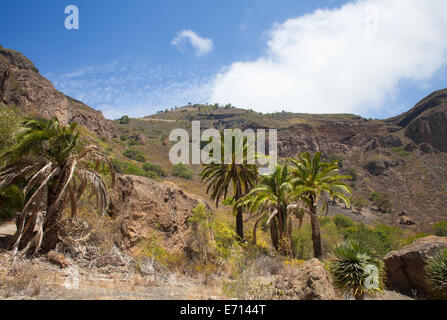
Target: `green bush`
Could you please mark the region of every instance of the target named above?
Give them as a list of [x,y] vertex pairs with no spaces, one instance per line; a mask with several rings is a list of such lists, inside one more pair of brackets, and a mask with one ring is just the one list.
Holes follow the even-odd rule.
[[436,298],[443,299],[447,299],[447,249],[442,249],[432,257],[427,259],[425,269],[428,282],[433,295]]
[[118,160],[119,159],[112,159],[112,164],[116,172],[122,174],[134,175],[138,176],[147,177],[155,180],[159,180],[159,176],[154,172],[151,171],[147,172],[141,168],[131,163]]
[[350,177],[351,175],[351,177],[350,181],[354,182],[358,180],[358,174],[355,168],[354,167],[350,167],[347,172]]
[[440,222],[436,224],[435,224],[433,228],[435,235],[443,237],[447,237],[447,222]]
[[367,200],[361,196],[356,196],[352,197],[352,207],[358,210],[360,210],[368,206],[368,204],[369,204]]
[[347,228],[342,230],[346,239],[355,241],[363,245],[368,247],[378,254],[383,257],[389,252],[394,249],[393,248],[391,241],[387,235],[383,230],[376,230],[367,226],[363,223],[351,228]]
[[313,252],[312,233],[311,229],[309,225],[304,225],[301,230],[294,230],[291,237],[292,243],[292,251],[295,258],[301,260],[307,260],[313,258]]
[[167,172],[159,165],[154,164],[150,163],[144,163],[142,167],[146,172],[153,172],[157,174],[158,176],[165,177],[167,176]]
[[339,228],[347,228],[354,227],[355,225],[354,221],[350,218],[346,216],[339,214],[333,218],[335,225]]
[[120,124],[129,124],[130,122],[130,118],[126,115],[124,116],[120,119]]
[[123,152],[123,154],[124,156],[132,160],[134,160],[140,162],[145,162],[146,160],[146,158],[142,151],[135,149],[128,149]]
[[179,177],[188,180],[192,180],[193,176],[193,172],[185,165],[180,163],[174,166],[172,175],[176,177]]
[[14,140],[14,133],[19,129],[21,120],[21,113],[19,109],[15,107],[0,106],[0,154],[2,154],[4,150],[13,144]]
[[381,194],[377,192],[372,192],[370,195],[369,200],[373,202],[373,205],[377,207],[379,211],[380,211],[384,213],[388,213],[392,212],[392,203],[387,194]]
[[24,198],[22,192],[17,185],[13,185],[1,191],[0,192],[0,220],[8,220],[14,218],[15,214],[23,209],[24,203]]

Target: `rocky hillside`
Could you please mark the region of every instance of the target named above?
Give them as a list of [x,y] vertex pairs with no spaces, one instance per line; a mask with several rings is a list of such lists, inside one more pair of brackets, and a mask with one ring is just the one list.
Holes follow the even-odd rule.
[[[191,105],[164,111],[141,119],[132,119],[128,122],[108,121],[97,111],[57,91],[50,81],[41,76],[32,62],[18,52],[0,47],[0,104],[19,106],[30,115],[49,117],[57,116],[63,123],[77,122],[99,136],[110,140],[105,145],[111,157],[124,161],[128,161],[141,168],[141,163],[129,160],[123,154],[128,149],[135,149],[143,154],[147,162],[158,164],[169,173],[172,169],[168,156],[170,145],[168,138],[170,131],[179,127],[189,129],[192,120],[200,120],[203,128],[273,128],[278,129],[278,152],[283,159],[304,151],[321,151],[327,159],[339,159],[343,172],[354,177],[350,183],[354,190],[354,210],[347,210],[335,204],[330,212],[346,214],[357,220],[369,223],[379,221],[419,230],[431,230],[433,222],[447,221],[447,165],[447,89],[433,93],[404,114],[385,120],[365,119],[359,116],[347,114],[324,115],[281,113],[263,114],[231,106],[205,105]],[[168,176],[164,179],[178,184],[180,188],[205,197],[205,189],[197,176],[200,167],[191,167],[196,175],[192,181]],[[374,193],[378,194],[381,201],[371,201],[370,196]]]
[[92,132],[102,137],[111,138],[116,135],[113,123],[105,119],[101,112],[95,110],[87,106],[81,102],[67,96],[55,89],[51,82],[40,75],[38,70],[30,60],[20,53],[0,46],[0,104],[17,106],[23,109],[27,114],[45,117],[52,117],[56,116],[62,123],[68,124],[73,122],[77,122],[84,126]]
[[[215,105],[192,105],[177,109],[169,110],[138,120],[133,120],[133,125],[120,126],[119,130],[128,135],[135,128],[144,133],[147,128],[154,125],[166,136],[173,126],[183,126],[187,129],[189,121],[200,120],[202,127],[229,128],[278,128],[278,149],[281,158],[294,157],[297,153],[305,151],[321,151],[327,159],[341,159],[342,171],[354,177],[350,183],[354,190],[355,211],[349,212],[336,205],[332,211],[349,215],[363,222],[380,221],[417,230],[430,230],[432,223],[447,219],[447,211],[445,207],[447,200],[447,167],[447,130],[447,90],[441,90],[424,99],[409,111],[392,119],[380,120],[367,119],[354,115],[341,114],[335,115],[294,114],[285,112],[270,114],[261,114],[248,110],[238,109],[231,106],[219,107]],[[379,208],[377,204],[369,200],[373,192],[379,193],[382,198],[388,199],[387,208]],[[148,129],[146,136],[150,137],[154,134]],[[164,132],[161,123],[165,126]]]

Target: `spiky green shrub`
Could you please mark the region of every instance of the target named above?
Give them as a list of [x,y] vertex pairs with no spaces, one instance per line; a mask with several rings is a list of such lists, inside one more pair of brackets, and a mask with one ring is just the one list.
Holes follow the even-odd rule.
[[382,261],[376,257],[367,247],[355,241],[347,240],[337,245],[333,250],[334,258],[330,261],[329,266],[334,285],[340,293],[347,295],[351,295],[357,300],[363,300],[366,295],[374,295],[382,291],[384,287],[384,283],[383,279],[384,275]]
[[443,249],[433,256],[427,259],[425,269],[428,283],[431,289],[432,293],[435,298],[447,299],[447,249]]

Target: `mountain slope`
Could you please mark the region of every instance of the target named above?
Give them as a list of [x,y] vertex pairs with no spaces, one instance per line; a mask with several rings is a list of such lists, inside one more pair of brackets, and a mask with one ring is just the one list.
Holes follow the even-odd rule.
[[[354,190],[355,203],[361,210],[347,211],[336,205],[330,210],[334,213],[343,213],[365,222],[379,221],[420,230],[430,230],[433,223],[447,219],[447,210],[444,206],[447,202],[447,153],[439,151],[447,151],[447,141],[441,138],[447,124],[442,117],[447,113],[446,90],[441,90],[424,99],[408,112],[389,120],[369,120],[353,115],[324,115],[281,113],[263,114],[227,106],[222,108],[215,105],[192,105],[177,109],[168,110],[139,120],[134,119],[130,125],[118,125],[121,134],[130,136],[138,132],[153,138],[152,128],[156,125],[160,135],[167,136],[174,127],[189,128],[190,121],[199,120],[203,128],[213,127],[218,129],[235,128],[278,128],[278,151],[281,158],[293,157],[300,152],[308,151],[312,152],[321,151],[326,158],[341,159],[342,172],[354,176],[350,183]],[[392,212],[382,213],[368,200],[373,191],[388,196],[392,206]],[[198,181],[184,184],[197,190]],[[418,130],[422,123],[427,130]],[[150,144],[162,144],[152,139]],[[161,162],[159,153],[156,161]]]
[[50,81],[41,76],[38,70],[31,61],[21,54],[13,50],[7,49],[0,46],[0,104],[17,106],[21,108],[30,115],[34,115],[48,118],[56,116],[62,123],[67,124],[77,122],[101,137],[110,138],[117,135],[112,122],[105,119],[101,112],[95,110],[87,106],[81,102],[71,98],[56,90]]
[[[369,223],[376,221],[403,225],[416,230],[430,230],[434,222],[447,221],[447,138],[447,89],[438,91],[424,99],[408,112],[387,120],[368,120],[356,115],[345,114],[325,115],[282,113],[262,114],[249,110],[235,108],[230,105],[223,107],[216,105],[191,105],[158,113],[141,119],[131,119],[129,124],[105,120],[101,113],[57,91],[49,81],[41,76],[31,61],[19,53],[0,47],[0,104],[17,105],[29,114],[50,117],[56,116],[64,123],[78,122],[100,137],[109,138],[107,145],[109,155],[123,161],[128,161],[141,168],[142,164],[126,158],[123,154],[126,149],[136,149],[144,154],[147,162],[158,164],[170,173],[172,166],[168,156],[171,144],[168,140],[169,134],[175,128],[191,129],[191,121],[200,120],[203,129],[213,127],[218,129],[235,128],[248,129],[273,128],[278,130],[278,150],[280,158],[295,157],[297,153],[305,151],[320,151],[327,159],[339,159],[343,172],[354,177],[350,183],[354,190],[356,210],[347,210],[335,203],[331,209],[332,214],[340,213],[348,215],[357,220]],[[192,181],[171,177],[166,178],[189,192],[205,197],[205,189],[197,175],[201,166],[191,166],[196,175]],[[388,196],[392,206],[391,212],[383,213],[368,199],[373,191]]]

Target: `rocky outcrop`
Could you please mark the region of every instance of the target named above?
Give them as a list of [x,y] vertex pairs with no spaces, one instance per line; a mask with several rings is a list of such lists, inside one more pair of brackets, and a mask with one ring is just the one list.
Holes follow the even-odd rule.
[[434,151],[433,147],[429,144],[427,143],[423,143],[418,146],[418,147],[421,152],[427,154],[432,154]]
[[413,143],[408,143],[410,144],[406,144],[404,147],[404,151],[411,152],[415,152],[413,151],[417,150],[417,146]]
[[130,140],[134,143],[138,144],[143,145],[147,144],[148,140],[148,138],[143,134],[139,133],[129,137],[129,141]]
[[126,175],[117,177],[116,185],[113,193],[111,197],[111,202],[109,210],[109,214],[120,221],[120,235],[117,241],[119,245],[122,249],[134,249],[143,239],[152,239],[154,236],[161,242],[157,244],[172,250],[183,250],[187,247],[185,239],[189,228],[188,219],[191,217],[193,209],[202,201],[198,197],[188,194],[172,183],[159,183],[147,178]]
[[407,294],[427,295],[429,291],[424,270],[425,262],[426,258],[433,255],[441,248],[447,248],[447,237],[430,236],[425,238],[419,239],[414,242],[410,245],[396,251],[393,251],[386,255],[384,259],[387,275],[387,285],[389,289],[396,290],[402,293]]
[[40,75],[38,70],[31,61],[21,54],[13,50],[7,49],[0,46],[0,104],[17,106],[24,110],[29,116],[37,116],[47,118],[57,117],[61,123],[66,125],[76,121],[101,137],[110,138],[118,136],[112,122],[105,119],[100,111],[97,111],[87,106],[81,102],[71,98],[56,90],[51,82]]
[[399,161],[395,160],[381,159],[377,159],[379,160],[373,160],[365,164],[364,167],[371,175],[378,176],[385,174],[386,171],[390,168],[396,167],[400,165],[401,164]]
[[306,262],[302,269],[294,276],[279,276],[275,282],[275,288],[280,292],[283,299],[296,300],[338,300],[339,298],[332,284],[330,274],[325,268],[323,263],[317,259],[313,259]]
[[416,224],[415,221],[410,218],[406,216],[401,216],[399,219],[399,224],[402,225],[411,226]]

